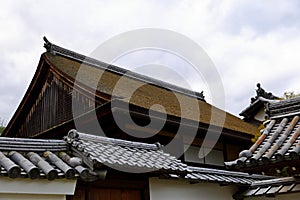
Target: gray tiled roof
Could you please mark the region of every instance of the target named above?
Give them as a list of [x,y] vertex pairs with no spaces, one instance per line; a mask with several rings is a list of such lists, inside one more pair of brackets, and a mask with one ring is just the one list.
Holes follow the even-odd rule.
[[0,137],[0,162],[1,168],[0,175],[8,176],[12,178],[20,177],[39,178],[46,178],[50,180],[57,178],[73,178],[79,176],[85,180],[95,180],[104,176],[104,174],[108,167],[118,170],[134,173],[142,172],[144,173],[149,172],[158,171],[166,177],[188,180],[192,182],[213,182],[223,184],[234,184],[250,186],[254,181],[273,178],[260,175],[250,175],[246,173],[237,172],[207,168],[192,167],[185,164],[172,155],[163,152],[163,148],[159,143],[155,144],[150,144],[135,142],[92,135],[78,132],[75,130],[71,130],[64,140],[51,140],[33,139],[11,138]]
[[175,157],[162,151],[162,147],[159,143],[155,144],[149,144],[122,140],[92,135],[78,132],[75,130],[70,131],[66,140],[71,146],[71,150],[73,154],[84,159],[84,162],[92,169],[97,169],[102,167],[105,165],[118,170],[130,172],[147,172],[160,170],[178,172],[185,172],[187,165],[183,163]]
[[[50,180],[57,178],[76,178],[74,177],[80,173],[75,169],[82,169],[82,166],[78,168],[77,165],[81,164],[80,158],[76,158],[77,164],[72,167],[68,165],[68,161],[62,161],[66,158],[71,158],[66,154],[68,146],[66,142],[62,140],[55,140],[33,139],[14,138],[10,138],[0,137],[0,163],[1,167],[0,171],[0,175],[7,176],[12,178],[21,177],[28,177],[32,179],[39,178],[46,178]],[[70,160],[74,162],[74,157]]]
[[209,168],[191,167],[189,165],[188,169],[190,172],[184,177],[187,179],[193,182],[217,182],[221,184],[230,184],[247,185],[251,185],[253,182],[262,180],[273,179],[273,177],[266,176],[253,174],[251,175],[247,173],[224,170],[214,169]]
[[289,193],[300,192],[300,183],[299,179],[292,177],[287,177],[285,178],[280,178],[269,180],[257,181],[253,182],[249,188],[245,191],[240,194],[241,197],[248,197],[261,196],[274,197],[281,194],[285,194]]
[[225,165],[229,167],[252,167],[258,165],[262,165],[279,162],[286,160],[299,160],[300,146],[300,136],[299,138],[300,130],[300,122],[299,118],[300,114],[300,98],[297,98],[289,100],[283,100],[279,102],[273,102],[268,105],[271,118],[265,122],[265,129],[262,130],[262,134],[254,144],[249,150],[245,150],[240,153],[240,158],[234,161],[230,162],[226,162]]
[[257,113],[260,109],[264,108],[265,104],[267,104],[273,102],[277,102],[280,100],[275,100],[267,99],[263,97],[258,97],[255,101],[251,102],[251,104],[243,110],[241,112],[239,115],[245,117],[246,119],[249,118],[254,117],[255,113],[256,115]]
[[87,165],[94,169],[100,168],[106,165],[115,169],[131,172],[163,171],[166,177],[184,179],[193,182],[212,182],[226,184],[251,185],[252,182],[259,180],[263,180],[273,178],[273,177],[258,175],[250,175],[246,173],[236,172],[225,170],[220,170],[209,168],[191,167],[184,164],[173,156],[163,152],[161,145],[157,144],[150,144],[134,142],[86,134],[78,132],[75,130],[71,130],[66,138],[66,139],[71,146],[71,150],[73,154],[82,158]]
[[295,97],[295,98],[284,100],[279,101],[272,103],[269,104],[269,113],[271,118],[287,116],[293,115],[298,113],[299,115],[300,111],[300,97]]

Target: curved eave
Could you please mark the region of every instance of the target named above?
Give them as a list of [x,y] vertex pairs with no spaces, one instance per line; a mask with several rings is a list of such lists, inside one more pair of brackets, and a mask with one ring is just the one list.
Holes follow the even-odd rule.
[[[75,76],[70,75],[61,71],[57,65],[61,64],[60,60],[53,60],[55,56],[60,56],[47,53],[42,54],[40,59],[38,67],[34,76],[17,110],[12,118],[2,136],[18,136],[18,132],[16,124],[25,120],[26,114],[30,111],[31,107],[34,102],[33,99],[36,99],[47,79],[46,79],[48,74],[51,73],[65,83],[71,87],[74,87],[86,95],[95,98],[103,103],[108,101],[112,98],[110,93],[105,93],[105,91],[101,91],[93,89],[85,85],[76,82],[76,86],[74,86]],[[201,100],[198,100],[199,106],[201,113],[204,117],[198,122],[209,125],[211,121],[209,112],[206,117],[203,115],[213,109],[222,115],[222,113],[226,115],[225,123],[223,128],[230,130],[233,132],[238,132],[244,134],[254,135],[257,131],[257,129],[249,124],[242,121],[241,119],[215,107]],[[140,102],[137,98],[134,104],[143,108],[148,108],[147,102]],[[167,90],[166,88],[162,88],[155,85],[150,84],[151,88],[155,88],[160,91]],[[175,117],[181,117],[176,110],[169,114]],[[195,98],[187,95],[183,95],[183,97],[188,98]],[[142,91],[140,95],[144,96],[145,95],[149,95],[147,92],[144,95]],[[70,62],[68,67],[70,67],[75,63]],[[50,56],[54,56],[53,58]]]
[[[29,114],[32,105],[36,102],[32,100],[36,100],[43,86],[46,84],[49,73],[51,73],[62,82],[70,87],[74,87],[74,79],[70,77],[66,74],[60,71],[47,57],[47,53],[43,53],[40,58],[39,63],[33,78],[24,96],[14,114],[1,136],[8,137],[18,137],[18,128],[17,124],[19,124],[26,119],[27,112]],[[96,95],[93,94],[91,89],[81,85],[75,87],[86,95],[93,97]],[[100,95],[99,94],[95,96],[102,99],[105,96],[109,96],[104,94]]]
[[[140,88],[135,94],[135,98],[130,97],[130,103],[137,106],[148,109],[156,102],[164,102],[167,107],[166,109],[169,109],[168,114],[176,117],[181,117],[180,108],[178,108],[176,101],[169,98],[170,94],[168,85],[163,87],[165,83],[155,84],[158,80],[155,81],[146,77],[136,74],[131,74],[131,76],[126,76],[122,73],[119,73],[124,69],[114,66],[110,66],[112,67],[104,71],[108,73],[103,77],[103,85],[96,85],[97,88],[91,89],[88,86],[80,85],[84,91],[90,90],[95,96],[95,90],[100,97],[104,95],[109,95],[109,98],[128,98],[128,94],[134,89],[137,83],[146,83],[144,89]],[[253,136],[258,132],[257,128],[243,121],[239,118],[213,106],[208,103],[198,99],[194,96],[190,96],[189,94],[181,93],[177,93],[178,87],[175,91],[171,90],[180,96],[186,104],[187,108],[189,107],[187,102],[191,102],[193,99],[197,99],[198,107],[199,105],[201,115],[200,117],[191,109],[186,109],[189,114],[187,118],[198,121],[204,124],[213,124],[218,125],[220,116],[226,115],[226,120],[224,126],[227,129],[248,134]],[[83,61],[67,55],[56,52],[56,54],[47,53],[51,62],[73,80],[77,78],[77,73],[80,68],[83,67],[87,69],[87,73],[92,73],[89,80],[87,81],[86,85],[94,85],[98,77],[92,76],[96,73],[100,73],[96,70],[104,70],[98,60],[95,64]],[[117,96],[112,97],[114,86],[118,81],[120,77],[124,77],[125,83],[118,88]],[[211,119],[212,113],[215,113],[214,118],[216,119]],[[84,57],[82,54],[78,56]],[[72,55],[77,54],[73,52]]]
[[22,114],[26,113],[26,112],[29,108],[26,109],[27,104],[30,103],[30,99],[34,96],[38,95],[37,91],[42,87],[46,80],[45,78],[47,74],[49,69],[49,64],[47,67],[45,64],[45,56],[43,53],[40,58],[38,66],[33,78],[22,100],[10,121],[2,134],[2,136],[9,137],[16,137],[18,133],[14,126],[20,119],[22,115]]
[[[184,126],[185,127],[190,127],[198,129],[200,131],[208,131],[208,128],[211,134],[221,132],[223,137],[224,136],[233,139],[249,141],[253,138],[253,132],[258,131],[256,128],[251,126],[252,130],[249,129],[249,132],[244,132],[237,129],[231,128],[229,128],[226,126],[221,127],[217,125],[209,124],[203,122],[177,116],[173,115],[168,115],[166,122],[167,122],[171,125],[177,125],[179,124]],[[133,116],[138,116],[142,118],[148,118],[149,116],[148,109],[145,108],[138,105],[134,105],[132,104],[130,108],[130,114]],[[116,99],[112,100],[114,107],[114,111],[124,112],[124,108],[126,112],[126,102],[125,102],[121,99]],[[163,120],[165,119],[160,117],[164,114],[158,111],[152,111],[152,117],[156,117],[158,119]],[[227,117],[235,117],[230,114],[226,112],[225,117],[225,123]],[[237,119],[241,121],[239,122],[245,123],[245,124],[250,126],[250,125],[246,123],[239,119]]]
[[262,103],[259,99],[258,99],[242,111],[239,115],[245,117],[247,119],[253,118],[256,113],[262,108],[264,107],[263,101]]
[[[79,82],[80,81],[75,81],[75,79],[66,73],[65,73],[58,68],[57,68],[55,64],[50,61],[52,60],[48,58],[49,53],[45,53],[45,59],[49,64],[51,67],[53,74],[61,80],[66,84],[71,87],[77,88],[75,89],[80,92],[82,92],[81,93],[90,97],[93,99],[95,99],[96,102],[105,102],[110,101],[111,97],[111,95],[106,93],[101,92],[98,90],[96,90],[84,84]],[[76,86],[75,84],[76,82]]]

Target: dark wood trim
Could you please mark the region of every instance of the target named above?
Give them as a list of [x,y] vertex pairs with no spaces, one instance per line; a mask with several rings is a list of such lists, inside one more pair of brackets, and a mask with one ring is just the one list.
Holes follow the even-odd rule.
[[24,117],[24,113],[28,112],[31,106],[27,105],[29,104],[33,104],[33,101],[30,101],[30,99],[36,99],[36,97],[39,93],[35,91],[39,91],[42,86],[43,86],[45,81],[45,77],[47,76],[48,72],[49,65],[46,65],[44,59],[46,54],[42,54],[36,71],[34,76],[22,100],[13,116],[2,134],[2,136],[9,137],[17,137],[18,135],[18,130],[16,130],[14,125],[18,123],[18,121],[22,121]]
[[[71,195],[67,195],[67,200],[89,200],[90,198],[90,191],[95,190],[111,189],[114,190],[136,190],[140,191],[142,196],[141,197],[142,200],[150,200],[149,183],[149,178],[144,174],[130,174],[113,171],[108,172],[112,175],[105,180],[100,180],[92,182],[85,182],[80,179],[77,182],[75,193],[75,196]],[[84,192],[84,194],[81,193]]]
[[[270,175],[275,176],[273,175],[277,174],[280,176],[280,172],[279,175],[277,171],[282,172],[282,171],[285,167],[287,171],[286,172],[291,176],[300,174],[300,170],[299,168],[300,164],[300,160],[284,160],[280,162],[272,162],[269,164],[264,164],[255,166],[251,166],[238,169],[239,171],[244,172],[260,174],[261,173],[265,173],[266,175]],[[293,170],[293,166],[294,168],[296,170]],[[271,168],[269,167],[272,166]]]
[[95,99],[95,101],[106,102],[110,101],[111,97],[111,95],[101,92],[93,90],[93,89],[86,85],[79,82],[76,82],[76,85],[74,84],[75,82],[74,78],[73,78],[56,67],[55,66],[46,56],[45,59],[50,66],[51,66],[52,72],[53,70],[59,79],[60,79],[65,82],[65,83],[70,85],[70,87],[73,87],[84,95],[86,95],[90,97],[91,98]]

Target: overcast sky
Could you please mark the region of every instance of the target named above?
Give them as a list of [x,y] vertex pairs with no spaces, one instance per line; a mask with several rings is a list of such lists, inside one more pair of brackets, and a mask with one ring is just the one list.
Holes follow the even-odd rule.
[[[287,0],[257,1],[252,0],[234,1],[205,0],[175,1],[168,0],[164,1],[109,1],[105,0],[89,1],[20,1],[0,0],[0,65],[1,69],[0,90],[0,117],[8,121],[19,104],[35,72],[40,56],[44,51],[42,37],[45,35],[52,42],[80,53],[88,55],[100,44],[115,35],[135,29],[144,28],[158,28],[172,30],[188,37],[199,44],[206,52],[214,63],[221,77],[225,91],[226,105],[224,109],[236,115],[249,104],[251,96],[255,96],[256,83],[260,82],[265,90],[279,96],[285,91],[291,91],[300,92],[300,78],[300,1]],[[204,94],[210,92],[204,90]]]

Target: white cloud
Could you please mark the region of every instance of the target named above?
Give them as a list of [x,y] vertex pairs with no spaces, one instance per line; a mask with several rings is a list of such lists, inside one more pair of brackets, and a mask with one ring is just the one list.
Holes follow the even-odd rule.
[[[224,85],[226,96],[226,109],[236,114],[249,104],[250,97],[255,95],[255,86],[257,82],[261,82],[263,87],[277,95],[282,95],[284,91],[292,91],[299,92],[299,81],[297,76],[300,60],[298,53],[300,49],[300,15],[298,11],[299,5],[298,1],[242,1],[211,1],[207,0],[201,1],[116,1],[92,1],[88,3],[83,1],[20,1],[16,2],[7,0],[1,2],[0,14],[0,24],[1,28],[0,37],[0,64],[3,75],[0,84],[8,87],[1,87],[1,94],[0,115],[8,120],[19,102],[30,81],[37,66],[40,54],[44,51],[42,47],[42,36],[46,35],[50,41],[78,52],[88,54],[96,48],[102,42],[115,35],[129,30],[148,27],[153,28],[162,28],[176,31],[189,37],[203,47],[214,62],[221,76]],[[205,96],[210,93],[216,91],[206,91]]]
[[[292,87],[294,91],[298,89],[295,72],[297,71],[300,59],[297,53],[300,49],[299,38],[291,38],[282,40],[283,35],[279,32],[255,37],[248,37],[247,34],[238,36],[240,37],[232,36],[220,35],[212,42],[207,50],[218,68],[223,79],[223,83],[226,91],[227,109],[236,114],[244,107],[248,105],[251,95],[255,95],[254,91],[256,83],[260,82],[265,89],[269,90],[278,95],[282,95],[284,91],[291,90]],[[243,98],[243,102],[239,100]]]

